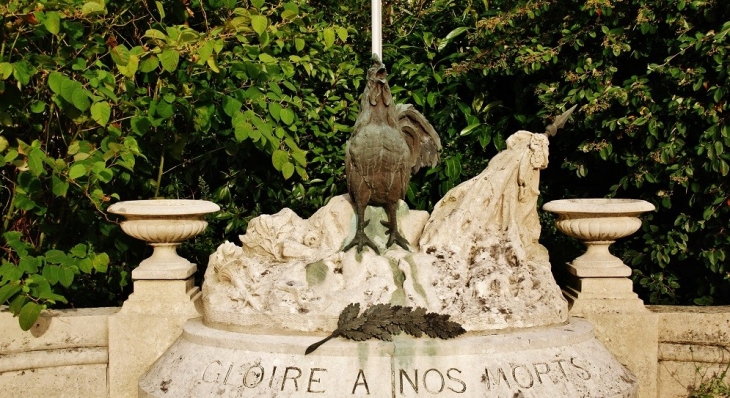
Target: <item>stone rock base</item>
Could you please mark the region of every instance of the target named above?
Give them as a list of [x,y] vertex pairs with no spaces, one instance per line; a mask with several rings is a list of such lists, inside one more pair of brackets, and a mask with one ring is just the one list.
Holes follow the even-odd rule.
[[139,381],[139,397],[334,397],[357,396],[388,397],[621,397],[636,397],[638,385],[634,376],[593,336],[592,325],[585,320],[573,318],[565,325],[529,329],[490,335],[468,334],[452,340],[443,340],[397,336],[393,342],[372,341],[354,342],[339,338],[331,340],[309,355],[304,356],[304,349],[325,336],[297,335],[257,335],[220,330],[204,325],[200,319],[189,320],[185,325],[183,334]]

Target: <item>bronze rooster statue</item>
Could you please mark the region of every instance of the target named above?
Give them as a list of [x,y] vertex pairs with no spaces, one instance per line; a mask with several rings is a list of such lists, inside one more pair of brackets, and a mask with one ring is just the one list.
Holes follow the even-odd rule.
[[361,99],[361,108],[345,150],[345,160],[348,191],[354,203],[357,216],[357,227],[355,236],[351,242],[344,247],[343,252],[355,247],[359,253],[366,245],[379,254],[378,248],[363,231],[370,220],[364,220],[365,209],[369,205],[382,207],[387,211],[388,222],[381,221],[387,228],[386,232],[389,236],[386,247],[396,244],[409,251],[408,242],[399,232],[396,215],[399,200],[404,198],[408,188],[410,176],[424,166],[432,167],[438,164],[439,158],[438,152],[441,148],[440,140],[435,130],[421,113],[408,104],[395,104],[387,80],[387,69],[376,54],[373,54],[373,66],[367,71],[367,83]]

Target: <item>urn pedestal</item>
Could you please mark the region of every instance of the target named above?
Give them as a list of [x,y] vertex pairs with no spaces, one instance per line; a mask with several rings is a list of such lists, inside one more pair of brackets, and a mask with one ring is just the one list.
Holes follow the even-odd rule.
[[113,397],[137,397],[137,380],[182,332],[182,326],[187,320],[200,316],[200,299],[202,295],[199,287],[195,286],[193,275],[196,270],[196,265],[178,255],[175,250],[182,242],[202,232],[208,226],[203,216],[216,211],[220,208],[212,202],[193,200],[162,199],[119,202],[110,206],[108,211],[126,217],[120,226],[126,234],[147,242],[153,249],[153,254],[133,270],[134,290],[119,312],[109,318],[109,395]]
[[560,216],[556,222],[557,228],[567,235],[580,240],[587,248],[586,252],[566,265],[572,277],[569,284],[563,291],[571,306],[571,314],[576,315],[595,310],[607,310],[606,306],[618,305],[624,310],[645,311],[643,303],[633,291],[632,281],[628,278],[632,272],[631,268],[624,264],[621,259],[609,253],[609,246],[618,239],[631,235],[641,227],[641,220],[637,217],[641,213],[654,210],[654,205],[641,199],[567,199],[548,202],[542,208],[547,211],[556,213]]

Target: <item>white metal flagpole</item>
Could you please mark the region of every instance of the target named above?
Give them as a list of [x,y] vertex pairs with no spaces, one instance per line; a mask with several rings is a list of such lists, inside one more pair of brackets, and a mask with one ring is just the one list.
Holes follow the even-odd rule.
[[381,0],[371,0],[372,38],[372,52],[378,55],[382,63],[382,7]]

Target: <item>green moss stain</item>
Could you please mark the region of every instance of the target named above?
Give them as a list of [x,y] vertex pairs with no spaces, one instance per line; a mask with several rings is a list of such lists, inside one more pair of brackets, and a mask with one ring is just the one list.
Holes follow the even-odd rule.
[[430,305],[428,302],[428,298],[426,294],[425,290],[419,281],[418,272],[418,268],[415,263],[411,254],[403,258],[409,265],[413,281],[412,281],[414,289],[415,289],[416,293],[420,295]]
[[403,284],[405,280],[405,274],[398,268],[397,261],[389,259],[389,263],[393,274],[393,280],[396,286],[396,290],[393,293],[391,297],[390,304],[395,305],[406,305],[406,300],[405,291],[403,288]]
[[309,264],[305,267],[306,277],[307,282],[309,286],[317,285],[323,282],[326,278],[327,274],[329,270],[322,260]]

